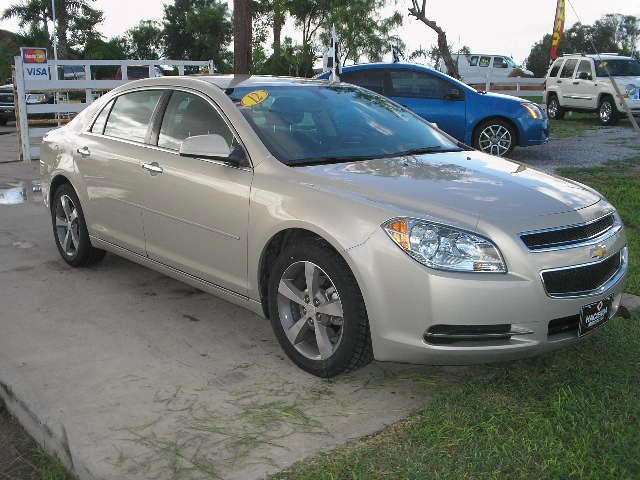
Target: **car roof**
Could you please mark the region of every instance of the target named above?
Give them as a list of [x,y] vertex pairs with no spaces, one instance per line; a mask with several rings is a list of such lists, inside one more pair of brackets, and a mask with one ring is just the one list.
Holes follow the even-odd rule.
[[628,56],[619,55],[615,54],[606,53],[604,54],[566,54],[558,59],[569,58],[590,58],[596,60],[613,60],[617,59],[626,60],[633,60],[633,58]]

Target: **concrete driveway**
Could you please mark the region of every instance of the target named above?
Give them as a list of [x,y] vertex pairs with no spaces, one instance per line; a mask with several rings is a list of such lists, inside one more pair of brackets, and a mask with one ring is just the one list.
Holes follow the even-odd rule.
[[375,431],[401,418],[427,400],[433,382],[452,381],[463,370],[375,363],[357,373],[328,382],[305,374],[285,358],[266,321],[238,307],[110,254],[101,265],[88,269],[71,269],[60,258],[54,245],[48,215],[41,202],[37,181],[37,163],[32,165],[14,164],[0,165],[0,193],[14,188],[11,200],[0,201],[0,392],[10,409],[40,443],[56,453],[82,479],[141,479],[260,478],[305,457]]

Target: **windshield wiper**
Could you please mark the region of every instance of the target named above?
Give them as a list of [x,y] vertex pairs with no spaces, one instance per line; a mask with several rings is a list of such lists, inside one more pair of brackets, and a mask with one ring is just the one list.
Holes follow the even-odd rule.
[[434,153],[457,152],[463,150],[460,148],[444,148],[441,146],[431,146],[427,147],[424,147],[406,150],[406,151],[396,153],[392,156],[402,156],[417,155]]
[[416,148],[398,152],[377,155],[355,156],[333,156],[309,158],[305,158],[292,161],[286,164],[293,167],[298,166],[320,165],[324,164],[343,163],[388,158],[435,153],[458,152],[464,150],[461,148],[444,148],[438,145],[425,147]]

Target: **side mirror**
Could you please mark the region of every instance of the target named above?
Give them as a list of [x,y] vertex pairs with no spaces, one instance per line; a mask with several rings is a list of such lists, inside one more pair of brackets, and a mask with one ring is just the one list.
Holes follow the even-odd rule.
[[211,134],[207,135],[199,135],[186,138],[182,143],[179,152],[180,156],[210,159],[222,161],[235,166],[241,165],[246,157],[241,149],[233,149],[222,136],[217,134]]
[[583,71],[578,73],[578,78],[581,80],[592,80],[592,76],[591,73]]

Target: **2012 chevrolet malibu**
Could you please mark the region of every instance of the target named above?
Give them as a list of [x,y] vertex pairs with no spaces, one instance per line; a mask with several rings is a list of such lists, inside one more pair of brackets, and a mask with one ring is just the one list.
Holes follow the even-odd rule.
[[62,258],[73,267],[99,262],[108,250],[245,307],[270,319],[279,344],[294,363],[317,376],[332,376],[363,366],[372,359],[437,364],[460,364],[513,359],[572,344],[603,325],[619,308],[628,257],[623,225],[615,209],[600,194],[585,186],[467,148],[407,109],[375,93],[351,85],[314,80],[235,76],[153,78],[129,83],[100,98],[67,125],[49,133],[42,142],[41,170],[44,199],[51,211],[54,238]]

